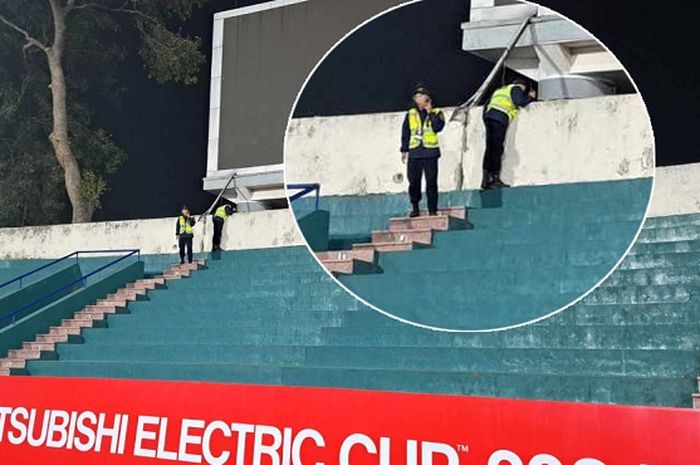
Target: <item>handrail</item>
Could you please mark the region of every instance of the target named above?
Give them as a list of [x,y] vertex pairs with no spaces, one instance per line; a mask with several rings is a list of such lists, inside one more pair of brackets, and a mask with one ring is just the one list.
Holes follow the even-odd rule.
[[22,312],[51,297],[80,283],[84,282],[89,278],[114,265],[136,254],[137,258],[140,262],[140,249],[119,249],[117,250],[93,250],[77,251],[63,258],[56,261],[57,262],[73,255],[77,257],[82,254],[117,253],[123,253],[130,252],[126,255],[122,256],[117,259],[110,262],[85,275],[81,275],[81,277],[64,286],[38,298],[12,311],[0,316],[0,328],[4,321],[10,318],[12,319],[11,324],[14,324],[18,315]]
[[80,254],[90,254],[113,253],[123,253],[135,251],[139,253],[139,261],[140,259],[140,249],[117,249],[115,250],[82,250],[76,251],[38,267],[32,270],[10,280],[4,283],[0,284],[0,289],[16,282],[19,281],[19,288],[22,289],[22,280],[29,276],[68,259],[75,256],[77,261]]
[[296,184],[288,184],[286,188],[300,191],[296,193],[289,197],[290,202],[293,202],[305,196],[311,192],[315,191],[315,209],[318,210],[319,208],[320,192],[320,183],[298,183]]

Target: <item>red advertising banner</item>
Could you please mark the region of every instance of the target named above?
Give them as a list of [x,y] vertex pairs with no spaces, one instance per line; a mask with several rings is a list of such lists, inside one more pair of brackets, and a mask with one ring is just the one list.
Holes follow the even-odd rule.
[[279,387],[189,382],[169,382],[23,377],[7,377],[0,380],[0,463],[4,465],[78,465],[137,465],[177,463],[251,465],[697,465],[700,442],[700,412],[689,409],[669,409],[383,392],[336,389]]

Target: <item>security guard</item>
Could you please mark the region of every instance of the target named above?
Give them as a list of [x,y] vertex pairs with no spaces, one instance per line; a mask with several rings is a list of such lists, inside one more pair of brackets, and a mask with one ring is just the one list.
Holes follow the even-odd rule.
[[237,209],[235,204],[225,203],[217,208],[214,212],[213,216],[214,232],[213,236],[212,253],[221,250],[220,246],[223,228],[225,222]]
[[433,101],[430,92],[424,87],[418,86],[412,94],[414,105],[407,113],[404,120],[402,131],[402,141],[401,145],[402,161],[407,164],[407,175],[409,183],[409,194],[412,210],[409,216],[416,217],[420,215],[421,186],[423,174],[425,175],[428,210],[430,215],[436,215],[438,208],[438,160],[441,156],[438,135],[443,129],[445,125],[445,118],[442,111],[433,107]]
[[502,158],[507,130],[510,124],[517,116],[521,108],[525,107],[537,98],[535,90],[529,90],[529,84],[523,79],[515,79],[512,84],[498,89],[494,92],[484,114],[484,121],[486,129],[486,147],[483,164],[483,172],[482,189],[510,187],[501,180],[500,175],[502,164]]
[[192,249],[193,245],[193,236],[194,238],[193,228],[195,224],[195,220],[191,215],[189,208],[185,204],[181,210],[181,214],[178,218],[176,224],[176,236],[178,240],[179,249],[180,263],[184,264],[185,250],[187,253],[188,263],[193,263],[193,253]]

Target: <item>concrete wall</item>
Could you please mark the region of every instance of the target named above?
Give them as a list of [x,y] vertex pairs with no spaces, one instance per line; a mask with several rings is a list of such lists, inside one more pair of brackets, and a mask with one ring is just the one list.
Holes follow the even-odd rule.
[[657,168],[652,202],[649,213],[651,217],[696,213],[700,213],[700,163],[660,168]]
[[[537,185],[586,181],[615,180],[651,176],[654,164],[654,143],[651,125],[641,98],[637,94],[578,100],[538,102],[524,110],[509,131],[504,162],[503,178],[515,185]],[[399,157],[400,129],[405,113],[383,113],[379,114],[292,119],[287,135],[286,154],[286,182],[321,182],[323,195],[353,195],[374,193],[401,192],[406,189],[405,168]],[[477,188],[480,183],[484,143],[484,130],[480,107],[472,112],[467,132],[467,148],[461,168],[463,130],[461,122],[449,123],[440,136],[443,155],[440,166],[440,190],[447,191],[458,189],[460,176],[464,176],[464,188]],[[446,115],[451,115],[452,109],[446,109]]]
[[[174,233],[175,218],[69,225],[0,229],[0,259],[56,258],[79,249],[93,249],[140,248],[144,254],[163,254],[176,253]],[[226,225],[222,244],[225,250],[236,250],[300,245],[304,243],[298,232],[294,221],[288,209],[262,212],[236,214]],[[664,216],[676,214],[700,213],[700,163],[657,169],[650,216]],[[200,223],[195,228],[195,251],[201,251],[204,225]],[[206,232],[204,241],[205,251],[210,247],[212,224],[210,219],[206,225]]]
[[[57,258],[77,250],[102,249],[139,248],[143,254],[161,254],[176,253],[175,226],[176,218],[157,219],[19,228],[8,228],[0,229],[0,259]],[[235,214],[226,224],[222,241],[222,245],[225,250],[235,250],[298,245],[305,244],[299,235],[289,210],[273,210],[260,212]],[[203,221],[195,226],[195,252],[210,250],[213,230],[211,218],[207,219],[206,226]]]

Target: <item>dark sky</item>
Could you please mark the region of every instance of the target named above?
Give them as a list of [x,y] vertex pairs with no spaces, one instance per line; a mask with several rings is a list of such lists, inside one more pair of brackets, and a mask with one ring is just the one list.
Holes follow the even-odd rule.
[[[201,179],[205,175],[210,62],[203,67],[199,84],[191,87],[157,84],[147,79],[139,58],[134,56],[122,66],[122,77],[128,88],[122,111],[102,111],[99,122],[112,132],[117,142],[129,155],[129,161],[114,178],[111,192],[104,197],[104,207],[96,216],[97,220],[161,217],[175,214],[181,202],[188,202],[196,212],[205,209],[213,198],[201,190]],[[466,19],[468,8],[465,0],[427,0],[424,5],[405,8],[361,29],[344,48],[357,44],[363,46],[365,60],[357,60],[354,75],[339,57],[335,67],[332,58],[320,68],[318,78],[297,110],[301,114],[355,112],[360,101],[365,111],[402,110],[406,105],[405,93],[416,80],[430,85],[444,106],[459,102],[482,82],[490,68],[488,64],[459,50],[459,19]],[[700,89],[692,64],[697,53],[697,39],[693,36],[700,7],[697,2],[643,2],[638,0],[541,0],[541,4],[554,9],[576,21],[608,45],[635,78],[650,111],[656,135],[658,166],[700,162],[700,150],[695,146],[696,132],[700,125]],[[210,54],[212,16],[214,12],[260,2],[256,1],[214,0],[205,10],[197,12],[184,28],[186,32],[202,37],[205,53]],[[420,41],[406,35],[404,30],[419,30]],[[426,62],[423,53],[415,53],[416,46],[433,57]],[[319,79],[325,75],[335,77],[329,81]]]

